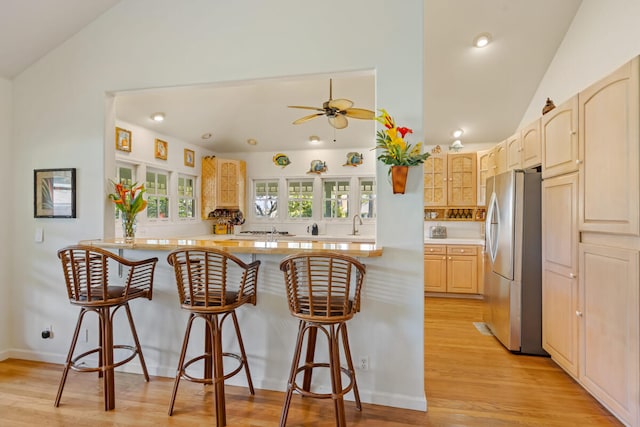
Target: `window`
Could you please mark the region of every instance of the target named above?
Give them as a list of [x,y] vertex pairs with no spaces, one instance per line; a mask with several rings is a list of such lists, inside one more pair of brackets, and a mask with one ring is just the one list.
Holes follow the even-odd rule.
[[195,189],[195,177],[186,175],[178,175],[178,218],[189,219],[194,219],[196,216],[196,201],[194,189]]
[[256,218],[276,218],[278,213],[278,181],[254,181],[254,205]]
[[359,203],[360,207],[359,212],[361,218],[365,219],[367,218],[372,219],[376,217],[376,187],[374,178],[359,178]]
[[[116,178],[115,182],[122,184],[131,186],[136,182],[134,181],[135,173],[134,166],[128,165],[118,164],[116,168]],[[118,219],[120,218],[120,211],[116,208],[114,203],[115,218]],[[111,193],[113,189],[111,188],[109,192]]]
[[164,219],[169,218],[169,206],[168,187],[169,177],[168,173],[164,172],[148,170],[146,174],[147,202],[147,218],[152,219]]
[[290,180],[287,182],[288,190],[288,218],[311,218],[313,213],[312,211],[313,191],[313,180]]
[[322,184],[323,192],[323,218],[349,218],[349,202],[350,182],[347,178],[343,180],[323,180]]

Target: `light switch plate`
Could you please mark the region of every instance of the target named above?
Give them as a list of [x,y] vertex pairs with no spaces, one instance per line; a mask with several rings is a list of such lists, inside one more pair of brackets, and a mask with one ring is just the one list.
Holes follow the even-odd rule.
[[42,243],[44,239],[44,233],[43,228],[39,227],[38,226],[35,230],[35,234],[34,238],[35,242],[40,243]]

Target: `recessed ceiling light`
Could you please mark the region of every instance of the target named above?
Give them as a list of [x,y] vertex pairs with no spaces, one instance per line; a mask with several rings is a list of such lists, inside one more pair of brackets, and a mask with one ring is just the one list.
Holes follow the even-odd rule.
[[160,122],[164,121],[165,118],[165,114],[161,112],[156,112],[151,115],[151,118],[153,121]]
[[251,138],[247,140],[247,144],[252,145],[256,145],[257,143],[256,139]]
[[464,133],[465,132],[461,129],[455,129],[452,134],[454,138],[460,138]]
[[492,37],[490,33],[483,33],[479,34],[474,38],[473,43],[473,45],[478,48],[482,48],[486,46],[492,41]]
[[201,139],[206,140],[206,139],[210,139],[212,136],[212,134],[210,133],[204,133],[201,137]]
[[315,145],[315,144],[319,144],[321,141],[319,137],[315,135],[313,135],[309,137],[309,143]]

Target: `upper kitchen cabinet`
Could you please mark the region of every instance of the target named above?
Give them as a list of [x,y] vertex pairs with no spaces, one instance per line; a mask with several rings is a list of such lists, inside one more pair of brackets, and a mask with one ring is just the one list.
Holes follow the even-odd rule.
[[492,169],[490,166],[491,154],[492,150],[477,151],[477,169],[478,179],[477,202],[478,206],[486,206],[486,181],[492,174]]
[[223,159],[215,157],[204,157],[202,160],[202,208],[201,210],[202,218],[207,218],[209,213],[217,209],[239,209],[242,213],[246,215],[245,205],[246,193],[246,163],[241,160],[237,160]]
[[437,154],[429,156],[424,163],[424,206],[447,206],[447,154]]
[[521,167],[524,169],[535,167],[541,165],[541,144],[540,123],[540,119],[537,119],[536,121],[525,127],[520,132],[521,160]]
[[514,135],[506,139],[505,142],[507,170],[518,169],[522,168],[521,150],[521,140],[519,132]]
[[476,152],[471,153],[463,153],[449,154],[447,158],[448,181],[447,202],[448,206],[475,206],[477,199],[477,178],[476,174],[477,162]]
[[639,153],[640,121],[639,59],[635,58],[611,74],[579,93],[579,145],[584,161],[580,176],[581,206],[579,212],[579,226],[581,231],[590,231],[631,235],[639,235],[639,173],[640,157]]
[[578,127],[578,96],[576,95],[544,115],[541,120],[542,152],[542,178],[546,178],[572,172],[578,170],[579,163],[578,152],[578,139],[577,135]]
[[495,164],[493,165],[494,171],[494,176],[504,172],[508,170],[507,167],[507,155],[506,140],[499,143],[495,146]]

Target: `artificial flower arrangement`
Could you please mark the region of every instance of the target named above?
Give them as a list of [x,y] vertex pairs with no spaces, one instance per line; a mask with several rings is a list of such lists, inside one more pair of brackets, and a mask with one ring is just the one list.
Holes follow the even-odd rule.
[[135,218],[138,213],[146,208],[147,202],[142,196],[145,191],[144,184],[138,185],[136,183],[132,184],[116,183],[111,181],[116,192],[109,194],[109,199],[113,201],[117,209],[122,213],[123,229],[123,233],[125,240],[129,239],[133,239],[135,232]]
[[405,135],[413,133],[412,129],[405,127],[398,127],[393,118],[386,110],[380,109],[381,114],[375,118],[387,129],[377,130],[376,149],[382,150],[377,159],[390,166],[415,166],[423,163],[429,156],[429,152],[422,153],[422,144],[421,142],[412,147],[405,139]]

